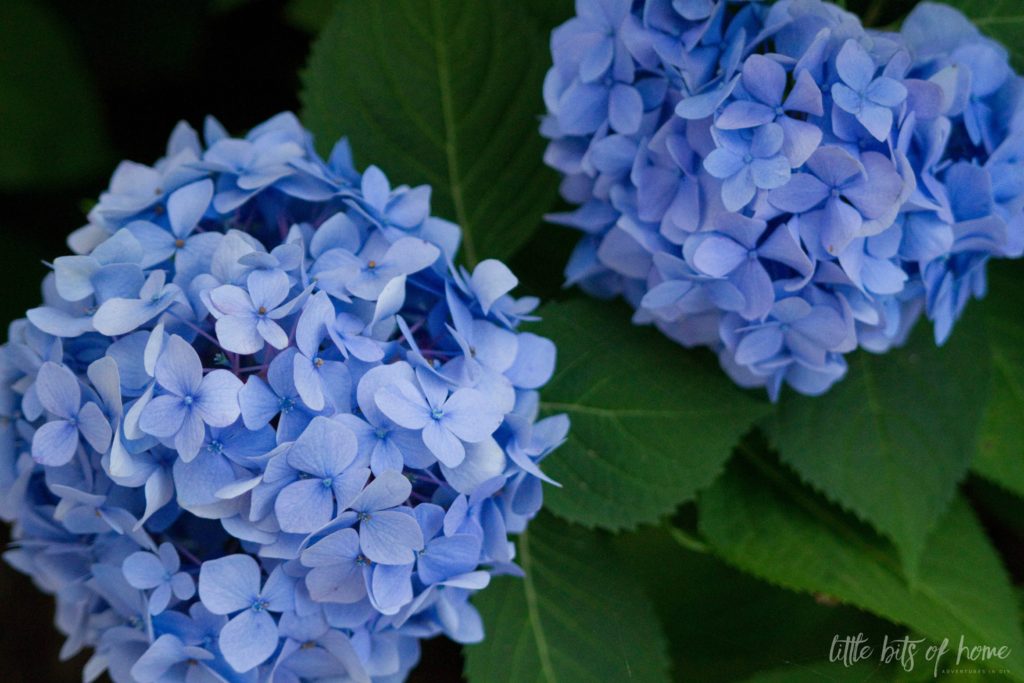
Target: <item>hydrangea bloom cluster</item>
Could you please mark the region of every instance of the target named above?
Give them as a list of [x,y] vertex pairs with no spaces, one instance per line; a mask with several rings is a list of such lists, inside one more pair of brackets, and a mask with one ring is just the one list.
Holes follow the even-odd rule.
[[552,33],[554,64],[545,81],[547,163],[565,175],[561,194],[579,208],[550,218],[585,233],[566,268],[567,281],[599,297],[623,296],[636,310],[635,323],[652,323],[681,345],[706,345],[718,352],[722,366],[742,386],[765,386],[774,401],[784,383],[805,394],[821,394],[846,373],[844,355],[858,347],[879,353],[903,342],[923,311],[934,324],[936,342],[945,342],[970,297],[985,294],[985,263],[992,257],[1019,257],[1024,249],[1024,110],[1021,80],[1009,66],[1007,53],[952,8],[927,2],[918,6],[898,34],[863,29],[857,17],[821,0],[781,0],[773,4],[742,0],[577,0],[577,15]]
[[500,261],[483,261],[471,273],[451,265],[461,237],[457,226],[429,215],[430,188],[392,187],[378,168],[356,173],[344,140],[324,162],[294,115],[281,114],[236,140],[211,118],[204,129],[205,146],[185,123],[174,131],[165,157],[152,167],[124,162],[82,228],[68,240],[75,255],[58,258],[44,284],[45,304],[12,325],[0,355],[0,515],[14,526],[15,545],[4,558],[57,598],[57,625],[67,636],[63,656],[94,647],[84,678],[90,682],[106,670],[117,682],[401,681],[418,660],[420,639],[442,634],[464,643],[483,638],[481,619],[467,599],[495,574],[518,572],[508,534],[521,531],[542,504],[540,460],[565,438],[569,421],[562,415],[538,421],[538,390],[552,375],[556,351],[551,341],[515,329],[537,307],[534,299],[509,296],[517,280]]

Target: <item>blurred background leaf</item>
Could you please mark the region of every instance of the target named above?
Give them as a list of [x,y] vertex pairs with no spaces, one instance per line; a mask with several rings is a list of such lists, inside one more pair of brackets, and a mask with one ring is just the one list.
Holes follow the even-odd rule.
[[[287,4],[286,14],[287,18],[294,26],[314,35],[322,31],[331,18],[338,0],[292,0]],[[235,2],[245,0],[225,0]]]
[[542,27],[549,31],[552,28],[561,24],[573,16],[575,10],[573,0],[523,0],[522,4],[527,13]]
[[973,464],[974,471],[1015,493],[1024,497],[1024,289],[1020,286],[1024,277],[1024,268],[1020,263],[996,262],[990,265],[989,288],[993,295],[977,305],[989,329],[989,355],[993,367],[992,387],[982,426],[977,458]]
[[84,66],[75,42],[62,17],[43,4],[26,0],[5,0],[0,6],[0,130],[4,131],[0,152],[0,188],[16,190],[47,185],[60,188],[93,176],[110,161],[111,152],[103,125],[101,101],[91,74]]
[[1018,0],[944,0],[949,4],[961,10],[985,33],[999,41],[1009,50],[1013,66],[1019,71],[1024,69],[1024,45],[1021,41],[1021,34],[1024,29],[1024,4]]

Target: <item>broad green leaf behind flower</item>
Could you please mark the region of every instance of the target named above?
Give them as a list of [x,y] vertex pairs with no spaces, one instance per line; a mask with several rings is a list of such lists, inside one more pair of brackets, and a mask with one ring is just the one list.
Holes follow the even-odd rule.
[[462,257],[470,266],[487,257],[504,258],[513,254],[539,225],[543,213],[551,208],[558,182],[542,163],[544,144],[537,131],[541,104],[541,84],[547,63],[546,36],[517,3],[500,0],[361,0],[341,3],[316,43],[303,80],[304,120],[322,144],[348,133],[359,165],[372,161],[388,168],[396,182],[413,185],[432,184],[435,213],[461,225],[464,233]]

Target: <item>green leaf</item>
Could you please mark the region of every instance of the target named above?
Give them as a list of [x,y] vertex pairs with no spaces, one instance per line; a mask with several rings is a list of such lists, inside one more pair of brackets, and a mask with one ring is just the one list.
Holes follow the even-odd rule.
[[527,13],[535,19],[541,27],[548,31],[568,20],[575,14],[574,4],[572,0],[524,0],[523,5]]
[[959,9],[975,23],[983,32],[1002,43],[1009,51],[1013,65],[1019,71],[1024,69],[1024,46],[1020,39],[1021,32],[1024,31],[1024,4],[1016,0],[946,0],[947,3]]
[[72,36],[60,19],[42,3],[25,0],[6,0],[0,3],[0,158],[0,187],[16,190],[47,184],[70,184],[89,179],[108,163],[108,144],[102,122],[100,101],[90,74],[82,64]]
[[990,372],[984,330],[978,311],[971,309],[958,325],[945,347],[936,348],[929,323],[919,324],[907,346],[879,356],[862,351],[849,356],[850,374],[821,398],[786,394],[768,428],[783,461],[793,467],[801,477],[832,500],[873,525],[897,545],[908,572],[912,575],[928,538],[955,495],[957,485],[966,475],[976,450],[977,436],[988,394]]
[[338,0],[290,0],[286,6],[285,13],[290,24],[310,34],[316,34],[327,25],[334,11]]
[[1000,547],[1007,549],[1019,573],[1022,566],[1020,562],[1024,557],[1016,549],[1024,549],[1024,497],[1013,494],[1004,487],[994,483],[984,477],[977,476],[970,478],[965,486],[965,493],[979,516],[984,520],[990,536],[996,540]]
[[1015,596],[1000,560],[965,501],[957,498],[923,552],[916,582],[911,586],[904,577],[898,556],[891,545],[871,530],[798,483],[787,471],[766,457],[745,452],[699,500],[700,532],[717,554],[735,566],[765,580],[796,591],[822,592],[908,627],[937,642],[948,637],[954,644],[962,634],[967,645],[1007,645],[1012,651],[1010,658],[997,664],[1009,669],[1018,680],[1024,680],[1024,641]]
[[1024,496],[1024,291],[1020,286],[1024,273],[1020,265],[1007,262],[997,262],[990,265],[989,295],[981,304],[988,328],[988,336],[993,368],[992,390],[982,425],[978,455],[972,466],[975,472],[1019,495]]
[[679,545],[671,534],[674,530],[646,528],[636,533],[617,535],[613,542],[620,557],[622,571],[637,578],[653,601],[669,642],[669,649],[673,657],[673,679],[681,682],[732,683],[756,672],[794,662],[813,662],[826,655],[833,633],[864,633],[880,640],[883,633],[894,634],[899,628],[852,607],[832,604],[825,598],[794,593],[763,582],[730,567],[714,556],[690,551]]
[[549,60],[546,36],[517,3],[506,0],[360,0],[341,3],[316,43],[303,80],[304,121],[326,147],[345,134],[350,137],[358,162],[379,165],[394,182],[433,185],[433,213],[459,223],[464,230],[463,257],[470,266],[484,258],[507,258],[527,240],[555,199],[557,179],[542,163],[544,143],[538,132],[542,82]]
[[567,413],[573,421],[568,442],[544,463],[544,468],[563,488],[546,491],[547,508],[570,521],[617,530],[657,521],[718,477],[737,440],[770,408],[767,401],[738,389],[719,368],[711,354],[684,350],[653,329],[629,326],[630,312],[621,304],[581,299],[545,306],[540,313],[544,321],[529,328],[557,343],[560,361],[554,376],[541,394],[545,413]]
[[614,554],[603,537],[543,514],[517,539],[518,561],[526,573],[526,578],[500,577],[473,599],[483,618],[487,636],[483,643],[466,648],[466,675],[471,683],[535,683],[581,683],[595,681],[629,681],[656,683],[668,681],[668,660],[665,643],[652,606],[633,577],[620,571]]

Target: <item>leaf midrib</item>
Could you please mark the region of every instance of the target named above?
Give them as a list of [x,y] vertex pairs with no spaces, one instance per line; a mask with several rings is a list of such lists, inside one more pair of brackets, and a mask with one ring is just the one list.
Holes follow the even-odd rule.
[[546,635],[541,622],[537,594],[533,581],[532,558],[529,546],[529,530],[524,530],[520,536],[519,548],[520,552],[520,562],[524,573],[523,584],[528,616],[543,675],[551,683],[557,683]]
[[457,127],[455,119],[448,51],[448,46],[445,37],[440,0],[431,0],[431,9],[435,33],[435,53],[443,121],[445,130],[445,140],[444,149],[448,171],[449,183],[455,214],[456,221],[463,229],[463,245],[465,262],[470,269],[474,268],[477,262],[477,256],[473,238],[473,230],[469,223],[464,200],[457,151]]
[[[878,441],[880,454],[887,467],[886,478],[892,481],[897,470],[896,462],[899,458],[892,448],[892,438],[885,420],[885,413],[880,402],[871,364],[863,351],[860,355],[861,368],[864,378],[864,386],[867,399],[869,413],[879,437]],[[900,518],[905,526],[910,515],[905,498],[896,495],[894,504],[900,508],[901,512]],[[898,542],[896,536],[898,532],[891,529],[885,534],[891,539]],[[873,523],[878,523],[873,512],[864,509],[861,514],[870,515]],[[901,543],[899,549],[905,560],[911,558],[907,558],[907,550]],[[911,557],[915,565],[917,558],[916,554]],[[915,554],[921,550],[915,549]]]

